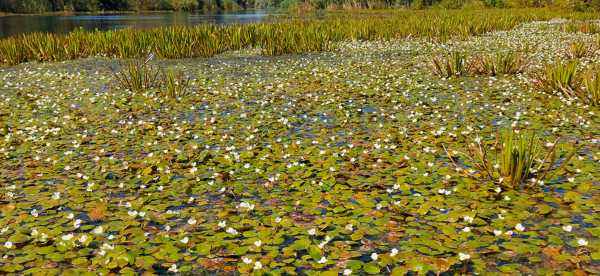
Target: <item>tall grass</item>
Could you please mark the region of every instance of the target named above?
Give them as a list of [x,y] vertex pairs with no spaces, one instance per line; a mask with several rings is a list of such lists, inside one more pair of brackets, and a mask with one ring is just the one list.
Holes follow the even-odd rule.
[[494,76],[499,75],[512,75],[523,72],[527,64],[527,58],[522,54],[514,52],[503,52],[490,55],[485,55],[477,57],[473,62],[472,66],[474,73],[479,74],[490,75]]
[[[513,188],[521,188],[525,183],[536,184],[542,184],[545,180],[551,179],[565,167],[578,150],[576,149],[570,152],[559,153],[560,142],[558,138],[552,143],[547,144],[545,149],[540,138],[534,132],[529,132],[519,133],[511,130],[507,130],[499,134],[495,143],[491,146],[478,141],[477,144],[472,144],[469,149],[469,153],[466,157],[472,161],[475,168],[477,168],[483,175],[496,180],[503,185]],[[557,161],[562,158],[561,162]]]
[[114,72],[114,76],[120,87],[128,90],[132,92],[142,92],[147,89],[159,87],[161,83],[160,75],[161,71],[159,67],[151,64],[148,62],[152,59],[151,57],[145,60],[135,60],[121,66],[122,68],[119,72]]
[[582,89],[578,94],[581,99],[585,102],[592,105],[600,106],[600,68],[597,66],[593,66],[587,70],[584,74],[582,78]]
[[573,43],[569,45],[568,52],[569,56],[574,59],[579,58],[585,57],[586,56],[592,52],[590,47],[589,47],[583,42],[573,42]]
[[451,52],[444,55],[438,56],[432,58],[432,64],[433,72],[439,76],[445,78],[450,78],[456,76],[460,76],[464,75],[468,73],[470,69],[467,62],[467,58],[465,54],[457,51]]
[[335,42],[351,40],[384,40],[411,37],[424,37],[433,40],[442,40],[454,37],[463,38],[492,31],[510,29],[524,22],[535,20],[544,20],[560,16],[565,17],[587,18],[593,16],[588,14],[568,14],[564,12],[544,9],[515,9],[509,10],[484,9],[480,10],[459,10],[391,11],[371,15],[333,14],[322,20],[285,19],[278,22],[223,26],[201,25],[190,27],[166,27],[148,30],[129,29],[113,31],[95,31],[91,32],[77,31],[65,35],[36,33],[0,40],[0,62],[6,66],[31,61],[60,61],[98,55],[121,58],[141,58],[152,52],[160,58],[176,58],[209,57],[231,50],[250,48],[260,48],[265,55],[275,55],[330,50]]
[[564,94],[568,96],[572,96],[576,88],[576,77],[578,62],[577,60],[572,60],[567,62],[558,62],[553,64],[546,65],[545,70],[543,75],[538,78],[539,84],[541,84],[542,88],[549,92],[558,92]]
[[558,63],[551,65],[547,65],[544,73],[537,77],[537,81],[538,85],[547,92],[552,93],[559,93],[565,97],[579,100],[584,103],[592,105],[600,105],[600,67],[592,65],[580,74],[577,69],[579,63],[575,60],[564,63]]

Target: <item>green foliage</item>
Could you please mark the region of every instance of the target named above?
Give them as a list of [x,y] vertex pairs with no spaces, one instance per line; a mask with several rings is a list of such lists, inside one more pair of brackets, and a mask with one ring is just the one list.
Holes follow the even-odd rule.
[[499,169],[500,176],[504,178],[510,186],[515,187],[525,181],[530,177],[533,166],[536,159],[540,158],[540,150],[539,139],[533,134],[519,135],[512,131],[511,131],[503,135],[503,140],[500,152]]
[[589,47],[583,42],[574,42],[569,46],[568,51],[570,57],[574,59],[579,58],[586,56],[591,53],[591,51]]
[[432,58],[432,64],[433,72],[440,77],[449,78],[456,76],[464,75],[469,72],[469,67],[467,63],[466,55],[460,52],[451,52],[444,55],[439,56]]
[[189,83],[190,83],[189,79],[184,76],[182,72],[177,72],[174,70],[167,70],[163,75],[162,86],[162,90],[166,98],[178,100],[185,96],[189,93]]
[[587,70],[584,74],[582,80],[582,85],[583,87],[578,94],[580,99],[589,104],[598,106],[600,103],[600,68],[597,66],[593,66]]
[[[161,58],[209,57],[231,50],[238,50],[248,48],[260,48],[265,55],[275,55],[330,50],[335,42],[354,40],[385,40],[409,37],[422,37],[434,40],[445,40],[453,37],[464,38],[496,30],[507,30],[527,21],[553,18],[564,13],[545,10],[514,10],[509,13],[500,10],[489,9],[473,11],[463,10],[392,11],[383,16],[358,16],[350,18],[342,14],[334,14],[323,20],[289,20],[272,23],[218,26],[210,25],[201,25],[189,27],[166,27],[147,30],[133,29],[88,32],[78,31],[66,35],[58,34],[26,34],[13,39],[0,40],[0,52],[7,53],[11,57],[4,57],[2,63],[8,65],[29,61],[59,61],[98,55],[122,58],[141,58],[151,51]],[[454,63],[451,74],[460,73],[464,70],[463,61],[459,62],[447,60]],[[496,20],[490,21],[491,16]]]
[[501,52],[494,55],[485,55],[477,57],[473,62],[473,70],[476,74],[493,75],[491,76],[502,75],[512,75],[523,72],[526,66],[527,62],[525,61],[528,59],[521,54],[510,51],[506,52]]
[[538,78],[539,82],[542,86],[542,88],[549,92],[559,92],[567,95],[571,95],[576,88],[575,83],[578,61],[572,60],[564,63],[560,62],[553,64],[546,65],[544,75]]
[[114,76],[120,87],[128,90],[132,92],[142,92],[147,89],[159,87],[160,85],[160,69],[156,66],[149,64],[150,59],[149,57],[146,61],[138,60],[131,61],[124,65],[122,65],[122,69],[118,72],[114,72]]

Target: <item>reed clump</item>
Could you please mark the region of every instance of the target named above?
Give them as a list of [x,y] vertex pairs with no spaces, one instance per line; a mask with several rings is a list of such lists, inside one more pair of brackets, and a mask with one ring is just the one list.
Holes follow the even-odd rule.
[[469,64],[466,55],[461,52],[455,51],[443,55],[437,56],[432,58],[432,68],[434,73],[439,76],[444,78],[448,78],[465,75],[470,71]]
[[592,105],[600,105],[600,68],[597,66],[592,66],[579,73],[578,68],[579,62],[575,59],[564,63],[558,62],[558,63],[546,65],[545,71],[537,76],[537,81],[538,86],[545,91],[551,93],[557,93],[569,99],[576,99],[584,103]]
[[523,54],[510,51],[506,52],[501,52],[493,54],[481,55],[475,58],[472,62],[473,73],[483,75],[489,75],[493,76],[502,75],[514,75],[522,72],[526,69],[527,63],[527,58]]
[[[497,135],[497,140],[491,145],[485,144],[480,141],[470,145],[468,158],[474,163],[474,167],[485,176],[495,180],[502,185],[515,189],[522,188],[526,185],[544,184],[546,180],[551,179],[565,167],[576,152],[576,150],[566,153],[559,153],[560,142],[558,138],[554,142],[543,145],[539,136],[532,132],[517,132],[512,130],[508,130]],[[564,158],[561,162],[557,162],[560,158]]]

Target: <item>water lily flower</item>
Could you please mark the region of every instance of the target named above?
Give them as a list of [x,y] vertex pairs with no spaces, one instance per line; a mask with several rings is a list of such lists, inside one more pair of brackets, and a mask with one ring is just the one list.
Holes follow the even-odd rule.
[[189,218],[187,222],[189,225],[193,225],[197,223],[197,220],[194,218]]
[[254,244],[256,247],[260,247],[262,245],[262,241],[260,240],[256,240],[254,243]]
[[463,219],[465,222],[472,223],[474,218],[470,216],[464,216]]
[[399,252],[397,248],[393,248],[390,253],[390,256],[393,257],[399,253],[397,252]]
[[38,217],[39,215],[38,211],[35,209],[34,209],[29,213],[34,217]]
[[316,229],[314,228],[312,228],[308,230],[308,234],[312,236],[315,235],[316,235]]
[[52,199],[56,200],[60,199],[61,195],[61,193],[59,192],[54,192],[52,196]]
[[525,227],[520,223],[519,223],[515,226],[515,230],[520,231],[524,231],[525,229]]
[[231,227],[230,227],[226,229],[226,232],[233,235],[237,235],[238,233],[239,232],[235,229]]
[[187,236],[183,238],[180,240],[181,243],[186,244],[188,243],[189,239]]
[[218,224],[218,227],[221,228],[227,227],[226,226],[226,222],[224,219],[222,222],[221,220]]
[[376,261],[378,258],[378,254],[374,252],[375,253],[370,254],[372,255],[370,256],[373,261]]
[[502,233],[502,231],[500,230],[493,230],[494,235],[497,236],[501,235]]
[[351,275],[352,271],[351,269],[344,269],[343,271],[343,275],[347,276],[350,275]]
[[468,254],[460,252],[458,255],[459,256],[459,260],[462,261],[469,260],[471,258],[470,254]]
[[562,229],[567,232],[571,232],[572,230],[572,225],[565,225],[561,227],[563,228]]
[[318,260],[319,265],[320,264],[323,264],[327,262],[327,258],[323,256],[322,256],[320,260]]
[[94,228],[93,233],[97,235],[103,234],[104,230],[102,226],[96,226],[98,227]]
[[252,269],[257,270],[262,269],[262,267],[263,267],[261,262],[260,261],[256,261],[254,265],[254,268]]
[[280,217],[276,217],[275,219],[275,223],[280,223],[282,220],[282,218]]
[[170,272],[177,273],[178,271],[177,265],[176,264],[172,264],[169,268],[168,271]]
[[84,234],[81,236],[80,237],[78,241],[81,243],[85,243],[87,241],[88,237],[88,236]]
[[578,245],[581,246],[586,246],[588,245],[588,241],[582,238],[579,238],[577,241]]
[[63,239],[61,240],[68,241],[72,239],[74,235],[71,233],[69,234],[63,235],[61,238]]
[[13,243],[9,241],[7,241],[4,243],[4,247],[8,249],[12,248],[13,247]]

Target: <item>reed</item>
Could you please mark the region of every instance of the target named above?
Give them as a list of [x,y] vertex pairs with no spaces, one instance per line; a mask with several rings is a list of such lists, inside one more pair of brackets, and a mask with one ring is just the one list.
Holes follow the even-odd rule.
[[573,59],[580,58],[584,57],[588,55],[592,52],[590,48],[583,42],[574,42],[569,45],[568,52],[569,56]]
[[578,94],[580,99],[589,104],[597,106],[600,106],[600,68],[597,66],[593,66],[587,70],[584,74],[582,78],[582,88]]
[[162,85],[161,90],[165,97],[169,99],[179,100],[183,97],[187,96],[189,92],[189,85],[190,81],[188,77],[187,79],[182,72],[177,72],[171,69],[172,70],[166,70],[163,75],[162,80]]
[[120,87],[128,90],[132,92],[142,92],[147,89],[160,87],[161,83],[160,78],[161,71],[159,67],[149,63],[153,56],[152,54],[150,57],[145,60],[137,60],[131,61],[121,66],[122,68],[119,72],[114,72],[114,76]]
[[527,58],[522,54],[510,51],[508,52],[497,53],[493,55],[484,55],[476,57],[472,63],[473,73],[478,74],[495,76],[498,75],[512,75],[521,73],[525,70],[527,63]]
[[444,78],[449,78],[457,76],[461,76],[467,74],[469,70],[467,59],[466,55],[460,52],[450,52],[450,53],[432,58],[432,64],[433,72],[437,75]]
[[99,55],[120,58],[141,58],[152,52],[159,58],[177,58],[210,57],[227,51],[258,47],[264,55],[276,55],[331,50],[336,42],[354,40],[385,40],[418,37],[434,40],[445,40],[451,38],[464,38],[497,30],[508,30],[522,23],[537,20],[545,20],[559,16],[578,19],[594,16],[586,13],[567,13],[560,11],[541,9],[513,9],[509,11],[497,9],[483,9],[481,10],[426,10],[422,11],[406,10],[362,14],[334,13],[323,19],[282,19],[276,22],[225,26],[201,25],[190,27],[166,27],[147,30],[131,29],[112,31],[97,31],[87,32],[79,30],[65,35],[34,33],[0,40],[0,60],[3,65],[11,65],[32,61],[59,61]]

